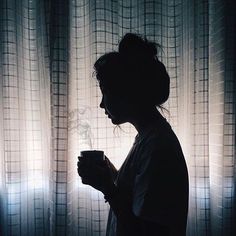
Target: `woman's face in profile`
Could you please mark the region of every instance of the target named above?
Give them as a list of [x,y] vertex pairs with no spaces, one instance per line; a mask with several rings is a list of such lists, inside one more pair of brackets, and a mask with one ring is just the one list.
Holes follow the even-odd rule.
[[127,122],[128,122],[129,115],[128,102],[123,99],[122,94],[118,95],[117,93],[113,93],[102,86],[100,86],[100,87],[102,94],[102,99],[100,105],[101,108],[105,109],[105,114],[111,119],[112,123],[117,125],[120,124]]

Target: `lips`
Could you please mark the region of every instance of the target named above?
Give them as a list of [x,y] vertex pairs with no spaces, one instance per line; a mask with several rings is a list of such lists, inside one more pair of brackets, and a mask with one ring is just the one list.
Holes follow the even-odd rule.
[[109,116],[107,117],[111,119],[111,115],[105,110],[105,115]]
[[110,113],[109,115],[106,111],[105,114],[110,118],[111,118]]

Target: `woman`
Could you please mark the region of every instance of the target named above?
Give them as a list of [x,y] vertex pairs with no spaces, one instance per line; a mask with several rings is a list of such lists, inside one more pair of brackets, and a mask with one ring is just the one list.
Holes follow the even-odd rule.
[[157,45],[144,39],[137,35],[129,33],[124,36],[120,43],[118,52],[107,53],[99,58],[94,65],[97,79],[102,93],[102,100],[100,105],[111,120],[113,124],[118,125],[127,122],[131,123],[138,132],[133,145],[127,157],[119,171],[117,171],[107,157],[102,166],[94,164],[88,166],[80,156],[78,164],[78,171],[83,183],[91,186],[103,193],[106,201],[111,205],[107,227],[107,235],[111,236],[166,235],[186,235],[186,228],[188,205],[188,175],[185,160],[178,140],[170,126],[157,109],[169,98],[169,77],[164,66],[157,58]]

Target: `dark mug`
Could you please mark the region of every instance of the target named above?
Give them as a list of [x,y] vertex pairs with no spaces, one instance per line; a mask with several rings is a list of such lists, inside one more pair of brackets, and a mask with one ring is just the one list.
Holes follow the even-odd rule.
[[80,155],[82,160],[82,161],[91,162],[100,163],[105,160],[104,152],[103,151],[95,150],[84,150],[86,151],[81,151]]

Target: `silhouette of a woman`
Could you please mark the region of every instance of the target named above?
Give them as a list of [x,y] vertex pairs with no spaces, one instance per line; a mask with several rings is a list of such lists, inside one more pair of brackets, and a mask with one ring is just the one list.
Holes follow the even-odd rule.
[[168,123],[158,110],[169,97],[169,77],[164,65],[157,59],[157,45],[135,34],[127,33],[120,42],[118,52],[111,52],[99,57],[94,66],[102,94],[102,100],[100,105],[113,123],[117,125],[127,122],[131,123],[138,132],[133,145],[121,168],[117,171],[107,157],[102,166],[90,163],[88,167],[81,157],[78,166],[78,172],[84,184],[90,185],[103,193],[106,200],[110,205],[110,210],[107,228],[107,236],[141,236],[157,235],[170,236],[186,235],[186,227],[188,207],[188,175],[185,161],[179,141]]

